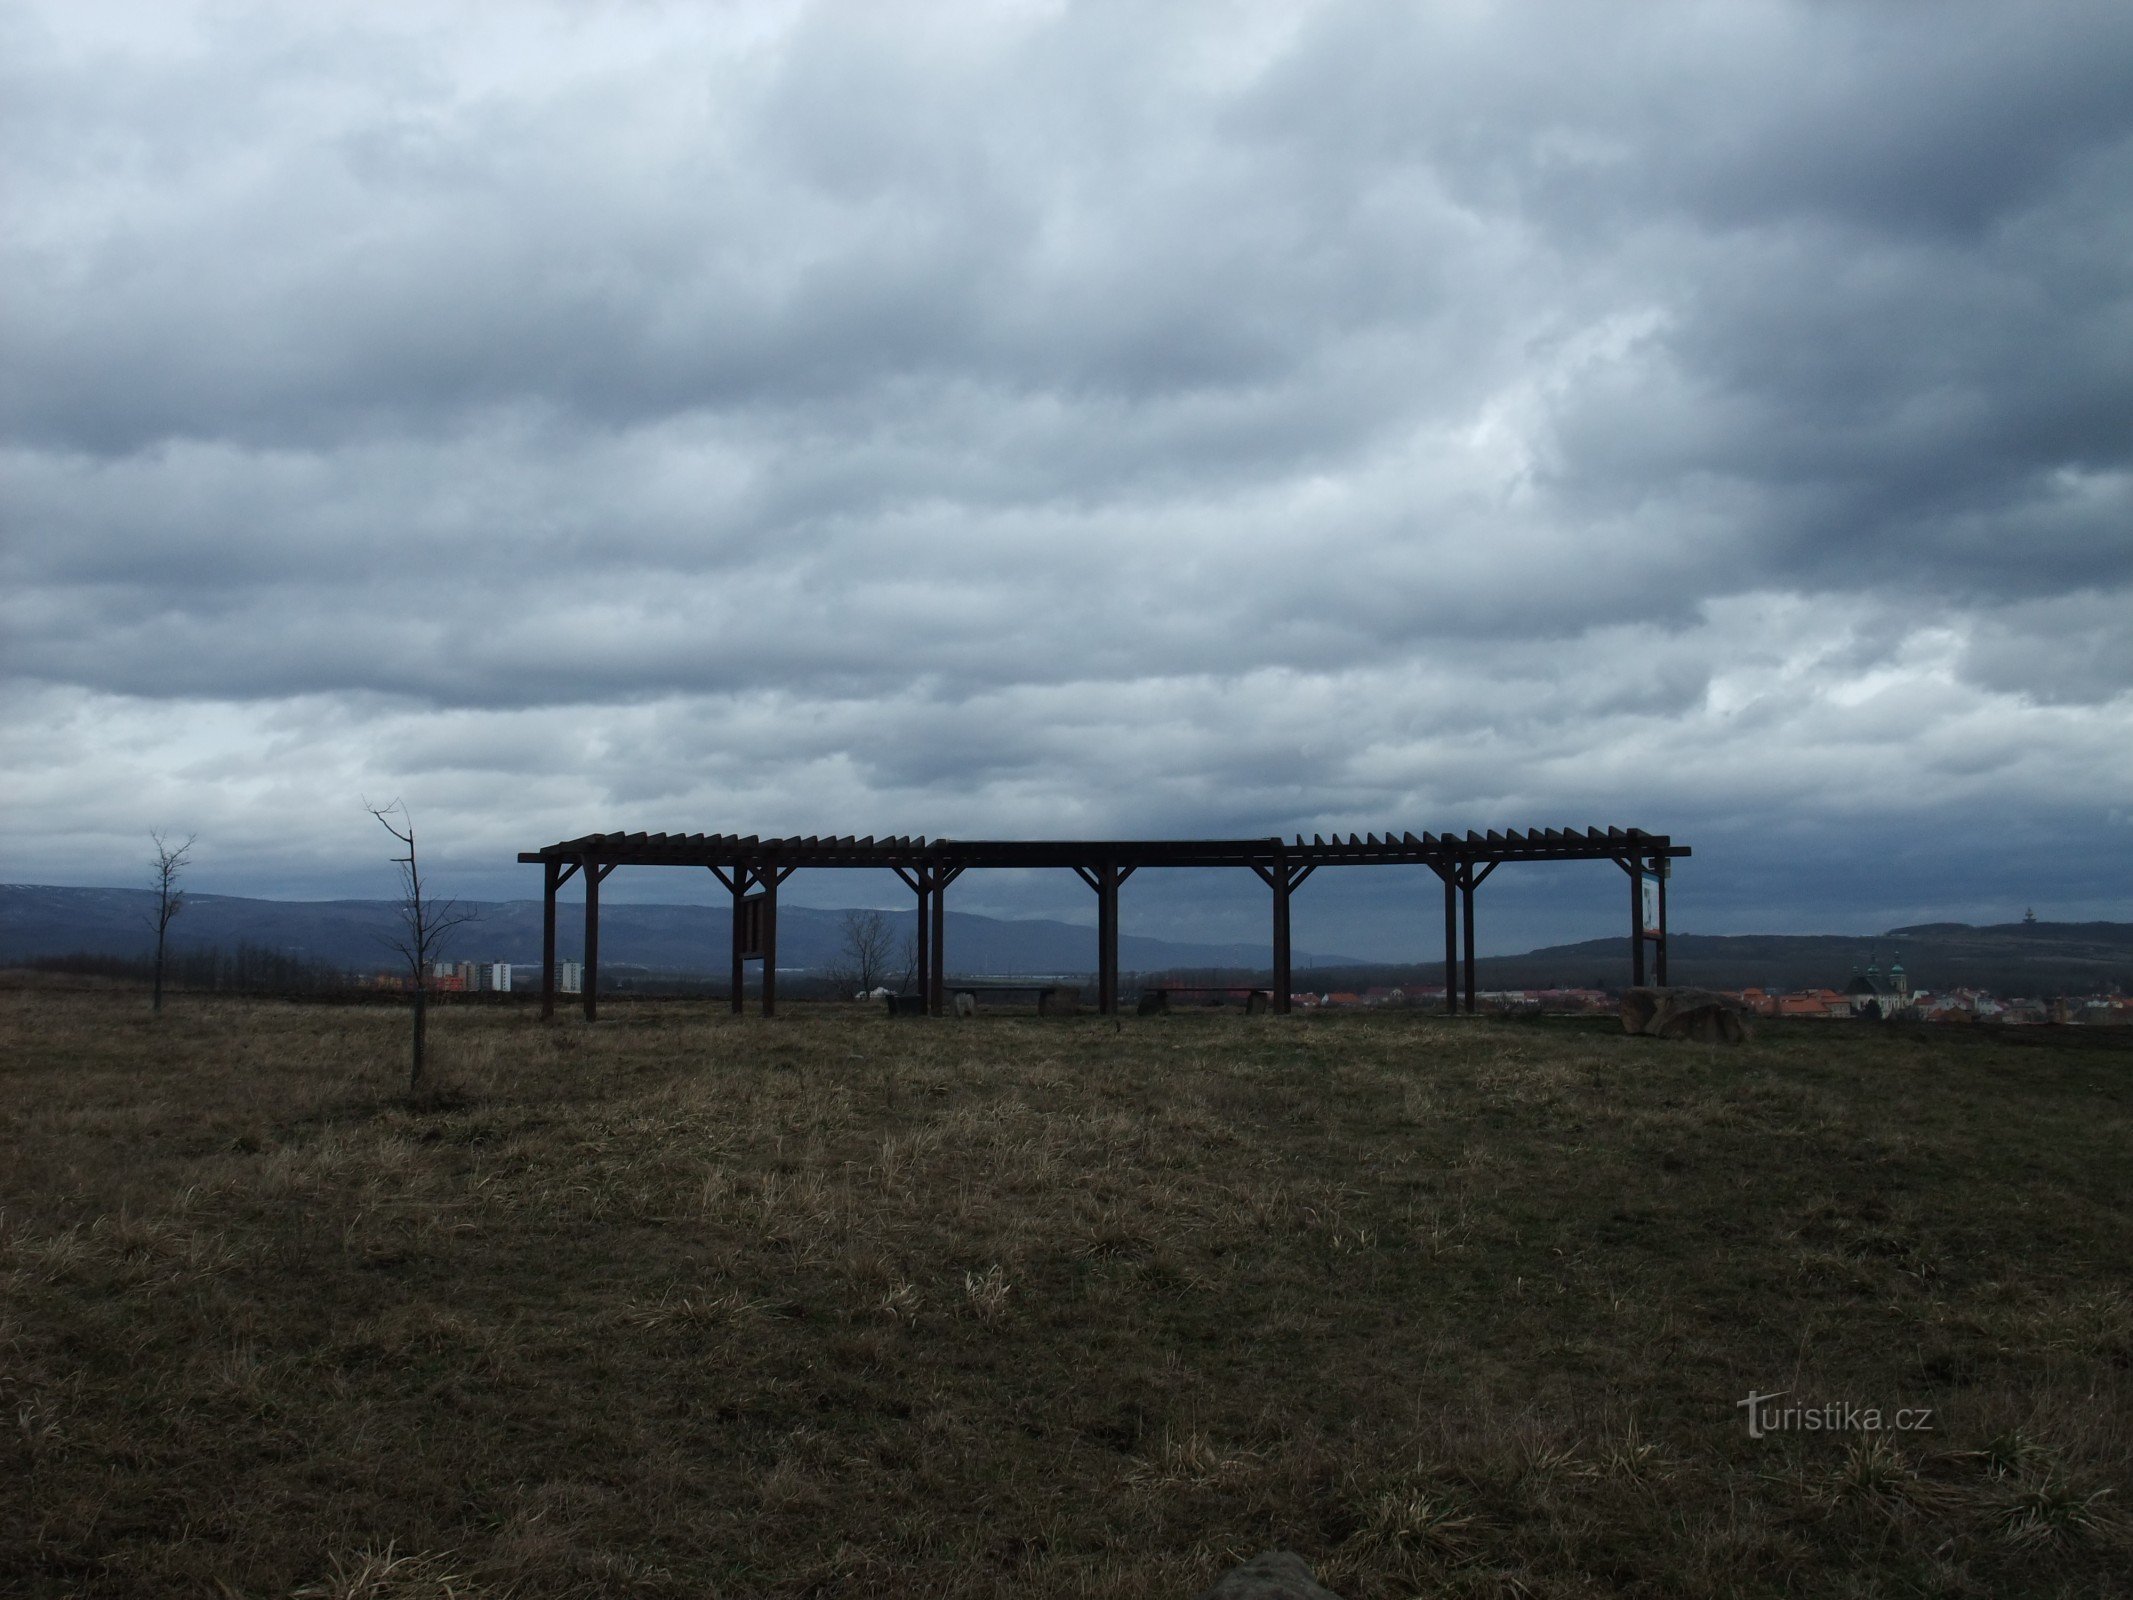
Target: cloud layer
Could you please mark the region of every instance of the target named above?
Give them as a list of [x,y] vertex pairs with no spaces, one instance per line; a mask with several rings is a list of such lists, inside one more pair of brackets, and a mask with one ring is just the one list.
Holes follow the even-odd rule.
[[[0,631],[9,877],[109,879],[150,825],[198,829],[220,887],[375,888],[359,796],[405,795],[468,883],[501,889],[512,850],[603,826],[1041,835],[1630,822],[1690,838],[1706,928],[1945,913],[2133,915],[2133,17],[2120,6],[1853,8],[860,6],[16,7],[0,41],[8,195],[0,306]],[[1001,885],[1002,909],[1052,907],[1049,888]],[[1180,890],[1175,915],[1229,915]]]

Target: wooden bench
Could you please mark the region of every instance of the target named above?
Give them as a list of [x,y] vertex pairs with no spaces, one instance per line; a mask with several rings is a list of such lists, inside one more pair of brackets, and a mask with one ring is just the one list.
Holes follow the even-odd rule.
[[1143,989],[1136,1012],[1142,1016],[1161,1014],[1170,1011],[1172,999],[1195,1001],[1205,1006],[1218,1007],[1240,999],[1248,1016],[1271,1011],[1274,995],[1273,990],[1238,986],[1185,986],[1167,985]]
[[1080,1009],[1081,985],[1056,982],[1023,983],[988,982],[952,982],[944,985],[944,991],[953,1005],[954,997],[969,994],[975,1007],[980,997],[1034,996],[1039,1015],[1073,1015]]
[[[1072,1015],[1078,1012],[1082,990],[1080,985],[1059,983],[988,983],[947,984],[943,992],[951,1009],[958,996],[969,995],[974,1009],[980,995],[1034,996],[1039,1015]],[[892,993],[885,997],[887,1014],[892,1017],[924,1016],[928,1014],[924,995],[914,993]]]

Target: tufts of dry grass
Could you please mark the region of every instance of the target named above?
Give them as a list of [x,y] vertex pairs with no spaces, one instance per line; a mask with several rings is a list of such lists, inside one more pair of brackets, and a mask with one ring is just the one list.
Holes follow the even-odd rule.
[[332,1557],[330,1575],[318,1582],[304,1585],[293,1591],[293,1600],[486,1600],[501,1593],[451,1570],[450,1553],[400,1555],[390,1543],[381,1551],[362,1550]]
[[[1349,1600],[1412,1595],[2128,1594],[2133,1338],[2127,1052],[1782,1025],[1726,1054],[1586,1029],[1397,1016],[893,1023],[826,1009],[765,1024],[688,1006],[620,1006],[596,1029],[485,1009],[435,1018],[438,1082],[416,1101],[398,1092],[403,1035],[390,1011],[182,1000],[158,1024],[123,994],[0,992],[0,1563],[10,1592],[49,1596],[1104,1595],[1126,1600],[1197,1593],[1229,1562],[1272,1545],[1297,1549]],[[1933,1413],[1925,1430],[1748,1434],[1737,1401],[1751,1391]]]

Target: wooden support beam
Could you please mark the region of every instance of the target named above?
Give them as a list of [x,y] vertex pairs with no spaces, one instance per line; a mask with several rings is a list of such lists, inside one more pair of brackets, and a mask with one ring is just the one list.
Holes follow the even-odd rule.
[[745,963],[743,954],[744,936],[744,915],[743,904],[749,885],[749,872],[745,866],[736,866],[729,885],[732,889],[730,987],[729,1011],[731,1015],[739,1016],[744,1013]]
[[1458,956],[1457,871],[1445,871],[1440,874],[1443,880],[1444,894],[1445,1006],[1447,1015],[1457,1014]]
[[914,961],[912,979],[916,992],[929,1012],[931,1000],[930,878],[928,868],[920,867],[910,874],[899,873],[914,890],[916,903],[916,921],[914,937]]
[[1291,1010],[1292,971],[1290,894],[1291,880],[1285,859],[1277,859],[1276,868],[1270,879],[1273,896],[1273,964],[1274,1010],[1276,1014],[1288,1014]]
[[766,1019],[775,1016],[777,960],[777,888],[784,874],[774,868],[767,872],[758,872],[764,898],[762,906],[762,965],[760,1013]]
[[543,899],[543,965],[541,1017],[544,1022],[554,1021],[557,989],[557,925],[557,895],[560,882],[559,864],[551,860],[543,863],[544,894]]
[[[721,866],[715,863],[705,863],[712,875],[731,893],[737,894],[735,877]],[[729,1005],[737,1014],[739,1007],[738,961],[734,961],[736,980],[733,985],[733,995]],[[737,907],[732,915],[733,948],[738,949],[738,912]]]
[[1118,983],[1118,887],[1121,880],[1113,862],[1105,861],[1097,867],[1098,917],[1098,994],[1100,1015],[1116,1016],[1119,1002]]
[[599,946],[599,892],[603,875],[592,861],[586,860],[583,871],[585,895],[583,967],[581,983],[583,1017],[588,1022],[597,1021]]
[[929,966],[929,988],[927,992],[927,1009],[930,1016],[942,1016],[944,1009],[945,951],[945,875],[937,868],[931,873],[931,952]]
[[1655,981],[1662,988],[1668,986],[1668,920],[1667,901],[1670,864],[1663,856],[1654,860],[1652,864],[1658,879],[1657,889],[1658,933],[1655,954]]
[[1646,981],[1645,954],[1642,924],[1642,861],[1633,857],[1630,863],[1629,879],[1630,921],[1632,948],[1632,986],[1642,987]]
[[1471,1017],[1476,1011],[1475,891],[1478,881],[1470,863],[1459,873],[1463,916],[1463,978],[1464,1012]]

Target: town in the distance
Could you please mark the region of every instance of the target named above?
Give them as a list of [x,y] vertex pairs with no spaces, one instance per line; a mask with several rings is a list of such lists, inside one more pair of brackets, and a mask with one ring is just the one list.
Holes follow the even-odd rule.
[[[2114,986],[2111,993],[2001,997],[1979,987],[1961,986],[1938,991],[1914,989],[1899,958],[1883,969],[1872,955],[1862,967],[1856,967],[1842,986],[1775,992],[1756,986],[1717,990],[1751,1016],[1766,1018],[1906,1021],[1944,1023],[2133,1025],[2133,998]],[[1613,1015],[1620,1002],[1619,992],[1600,987],[1480,989],[1476,998],[1483,1010],[1499,1014]],[[1417,983],[1292,992],[1293,1009],[1442,1008],[1444,986]],[[506,962],[436,962],[428,986],[433,993],[506,994],[540,987],[540,967]],[[1141,974],[1143,988],[1185,993],[1202,1005],[1247,1004],[1256,990],[1250,983],[1193,982],[1194,973]],[[582,963],[558,962],[557,993],[574,996],[582,991]],[[392,991],[412,987],[407,973],[383,971],[357,979],[364,987]],[[1081,974],[1043,974],[1046,980],[1069,984]],[[973,983],[1032,976],[983,974]],[[794,968],[791,977],[823,979],[824,974]]]

